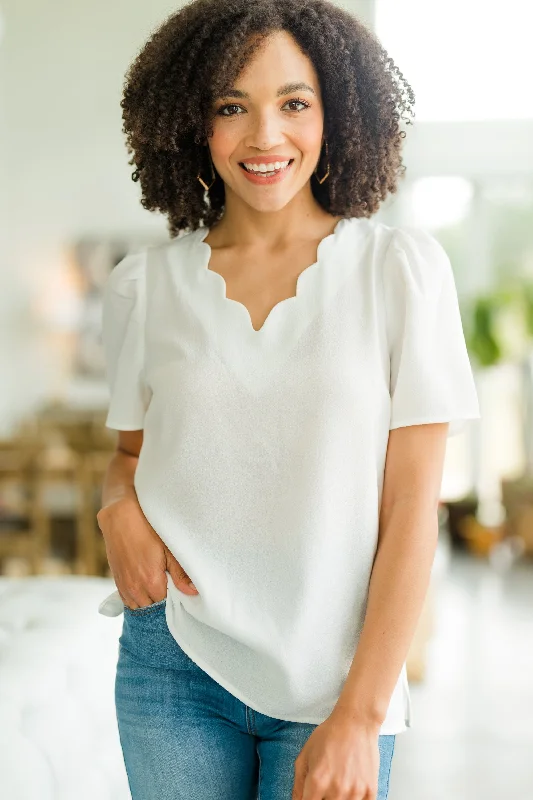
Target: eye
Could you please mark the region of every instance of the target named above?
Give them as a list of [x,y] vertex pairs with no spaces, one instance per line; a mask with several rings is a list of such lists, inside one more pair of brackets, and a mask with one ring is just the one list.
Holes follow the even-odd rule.
[[[226,117],[239,115],[240,111],[239,110],[243,108],[237,104],[227,104],[218,108],[217,114],[221,116],[226,116]],[[290,110],[298,113],[310,107],[310,104],[306,101],[299,98],[295,98],[288,101],[284,105],[286,106],[297,105],[301,108],[291,108]],[[237,110],[236,112],[231,110]]]
[[235,104],[229,104],[222,106],[221,106],[216,113],[222,116],[232,116],[236,115],[232,113],[224,114],[226,113],[222,113],[228,109],[237,109],[241,108],[239,105]]
[[299,113],[306,108],[310,108],[310,104],[306,101],[297,98],[289,101],[284,105],[297,104],[304,107],[300,109],[294,109],[296,108],[290,109]]

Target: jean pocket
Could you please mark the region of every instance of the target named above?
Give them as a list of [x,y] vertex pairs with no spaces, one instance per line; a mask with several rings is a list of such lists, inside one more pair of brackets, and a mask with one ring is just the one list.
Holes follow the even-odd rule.
[[198,670],[198,666],[180,647],[172,634],[167,621],[167,609],[171,610],[166,598],[148,606],[131,609],[125,606],[124,611],[122,631],[119,640],[119,651],[122,661],[133,658],[136,662],[157,669],[166,668],[178,670]]
[[134,609],[127,607],[129,606],[124,605],[124,612],[125,614],[137,616],[164,609],[166,602],[166,597],[161,600],[155,602],[147,606],[142,607],[138,607]]

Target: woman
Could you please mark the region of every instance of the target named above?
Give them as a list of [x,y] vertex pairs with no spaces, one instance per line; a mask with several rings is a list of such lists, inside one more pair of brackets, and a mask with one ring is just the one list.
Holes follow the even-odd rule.
[[323,0],[196,0],[169,17],[147,42],[128,71],[122,103],[124,127],[144,207],[168,217],[170,242],[128,254],[110,274],[104,300],[103,333],[111,394],[107,426],[119,431],[118,448],[107,473],[98,517],[117,591],[101,604],[101,613],[124,613],[116,677],[116,708],[121,743],[133,800],[385,800],[396,735],[411,724],[405,661],[426,591],[437,537],[437,510],[446,440],[479,414],[450,262],[436,239],[418,228],[393,228],[370,219],[402,174],[400,111],[411,111],[412,90],[372,33],[350,14]]

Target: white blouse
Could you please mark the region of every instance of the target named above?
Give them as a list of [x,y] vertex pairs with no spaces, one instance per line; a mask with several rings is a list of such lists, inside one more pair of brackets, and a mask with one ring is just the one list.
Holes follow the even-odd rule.
[[[370,577],[376,550],[388,431],[413,424],[450,421],[449,437],[463,430],[467,420],[480,417],[475,385],[464,338],[452,268],[445,250],[431,234],[415,227],[393,227],[363,218],[344,218],[319,245],[316,262],[299,274],[296,296],[278,302],[257,332],[244,305],[226,297],[224,277],[208,268],[211,251],[205,227],[128,255],[112,270],[104,293],[103,332],[110,396],[106,426],[120,430],[145,429],[134,487],[145,516],[197,587],[199,595],[180,593],[167,572],[166,620],[172,634],[183,651],[226,690],[258,712],[284,720],[321,724],[331,713],[346,679],[363,625]],[[404,662],[380,734],[396,734],[411,726],[411,704]],[[117,591],[101,603],[99,613],[114,615],[123,611]]]

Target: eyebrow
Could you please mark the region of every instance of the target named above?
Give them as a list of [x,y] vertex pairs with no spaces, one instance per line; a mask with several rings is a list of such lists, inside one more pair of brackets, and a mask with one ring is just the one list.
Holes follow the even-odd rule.
[[[278,97],[290,94],[296,91],[307,91],[313,94],[316,94],[313,88],[305,82],[296,82],[292,83],[288,83],[279,88],[277,92]],[[250,99],[250,95],[247,93],[232,87],[231,89],[219,96],[224,97],[234,97],[244,99]]]

